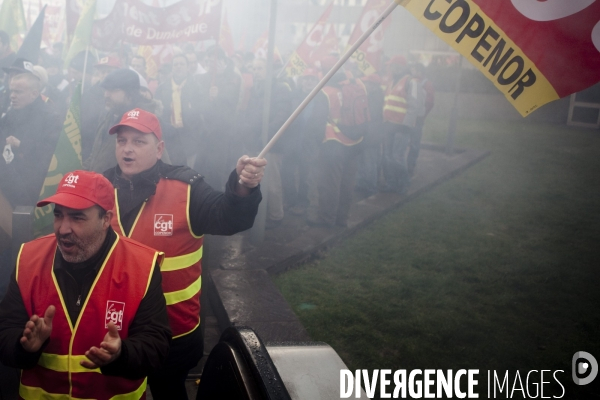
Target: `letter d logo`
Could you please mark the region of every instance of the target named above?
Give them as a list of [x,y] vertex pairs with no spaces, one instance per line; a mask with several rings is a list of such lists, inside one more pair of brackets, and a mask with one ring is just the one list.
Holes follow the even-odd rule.
[[[586,385],[592,382],[596,377],[598,373],[598,365],[597,361],[591,354],[584,351],[580,351],[575,353],[572,359],[572,375],[574,383],[578,385]],[[580,376],[585,376],[584,378],[580,378]]]

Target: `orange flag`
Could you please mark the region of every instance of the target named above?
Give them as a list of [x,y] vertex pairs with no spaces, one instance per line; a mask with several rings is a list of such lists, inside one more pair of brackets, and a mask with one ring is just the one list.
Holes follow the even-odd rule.
[[299,46],[292,54],[286,65],[286,72],[289,77],[297,76],[301,75],[304,71],[306,69],[314,66],[314,59],[313,54],[319,47],[323,41],[324,37],[324,28],[333,8],[333,2],[331,2],[322,15],[309,32],[303,41]]
[[[383,50],[384,32],[391,22],[391,18],[387,18],[383,22],[369,37],[351,57],[357,64],[360,69],[366,76],[376,72],[380,67]],[[369,0],[365,6],[356,26],[348,42],[349,49],[371,25],[376,22],[379,17],[388,6],[390,2],[386,0]]]

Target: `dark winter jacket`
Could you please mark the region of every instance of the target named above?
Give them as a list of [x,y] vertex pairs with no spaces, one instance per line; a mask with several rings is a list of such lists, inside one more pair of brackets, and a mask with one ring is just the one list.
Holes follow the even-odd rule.
[[62,128],[62,121],[52,104],[44,102],[40,96],[29,105],[21,109],[9,109],[4,117],[0,119],[0,145],[3,150],[8,136],[13,136],[20,140],[20,147],[11,146],[15,159],[7,165],[4,159],[0,159],[0,188],[12,205],[34,205],[37,201],[58,141],[58,137]]

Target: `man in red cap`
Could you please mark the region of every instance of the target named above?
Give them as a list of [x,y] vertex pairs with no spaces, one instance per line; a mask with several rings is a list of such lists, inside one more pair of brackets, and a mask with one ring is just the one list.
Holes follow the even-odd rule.
[[224,193],[213,190],[201,175],[187,167],[164,164],[160,159],[165,146],[160,123],[155,115],[141,109],[134,109],[123,114],[121,121],[110,129],[108,133],[116,135],[116,155],[118,166],[103,173],[116,189],[116,204],[113,228],[121,235],[126,236],[165,253],[165,259],[161,269],[168,314],[173,337],[168,358],[161,370],[150,374],[148,380],[154,399],[186,398],[185,381],[189,370],[196,366],[203,354],[203,338],[200,322],[201,264],[204,234],[231,235],[251,227],[261,199],[259,184],[263,176],[266,160],[242,156],[237,162],[236,169],[230,173]]
[[116,235],[111,226],[114,204],[113,186],[101,174],[85,171],[73,171],[63,177],[55,194],[37,204],[39,208],[54,202],[54,235],[48,235],[22,245],[8,291],[0,306],[0,360],[6,365],[23,369],[19,392],[21,398],[62,397],[108,399],[116,397],[139,398],[145,393],[147,375],[162,364],[168,354],[171,332],[169,328],[159,269],[164,257],[162,253],[129,239]]

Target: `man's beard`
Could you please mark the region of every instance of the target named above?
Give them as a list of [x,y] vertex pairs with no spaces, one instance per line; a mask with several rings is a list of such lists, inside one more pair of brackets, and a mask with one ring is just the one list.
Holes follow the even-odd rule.
[[[81,263],[91,258],[100,248],[103,241],[103,237],[104,231],[101,230],[88,238],[82,239],[76,236],[72,233],[65,235],[57,235],[57,240],[59,243],[59,249],[64,259],[70,263]],[[72,250],[76,250],[74,253],[68,254],[62,250],[60,244],[64,244],[65,242],[73,245]]]

